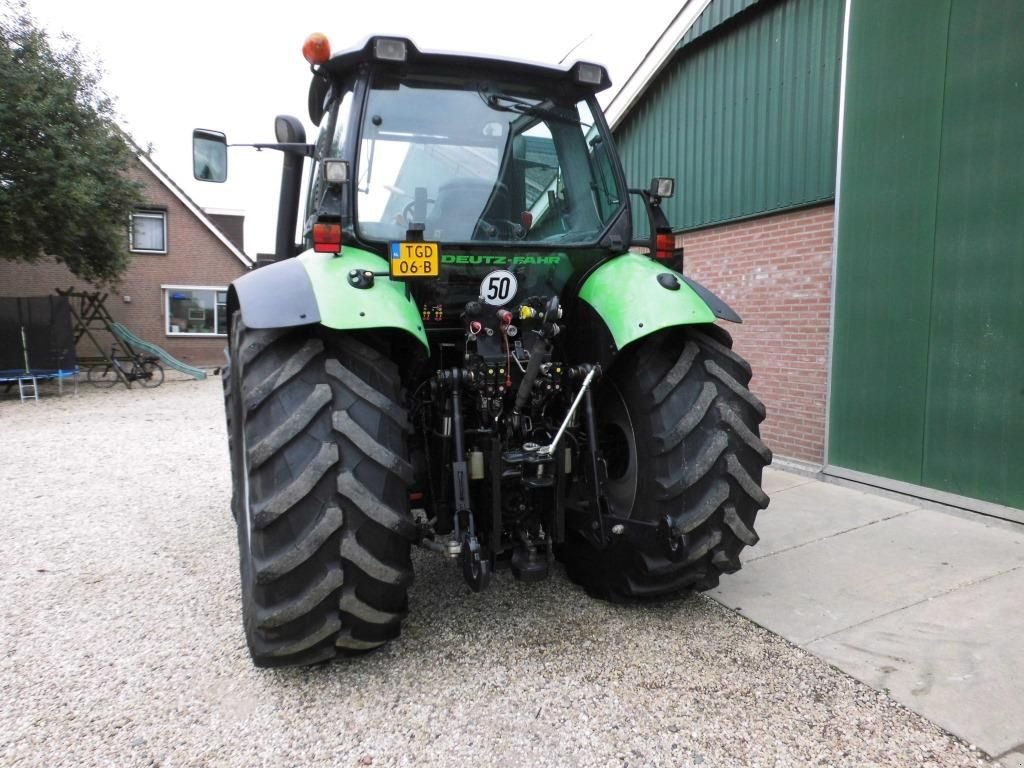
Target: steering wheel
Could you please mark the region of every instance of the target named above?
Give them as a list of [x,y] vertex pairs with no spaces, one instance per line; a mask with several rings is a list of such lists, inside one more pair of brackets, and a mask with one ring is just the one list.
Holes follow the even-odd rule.
[[[405,222],[408,224],[413,222],[414,211],[417,203],[417,201],[413,200],[404,207],[401,215]],[[425,207],[434,205],[436,201],[432,198],[425,198]],[[424,213],[424,220],[426,217],[426,210]],[[421,224],[426,222],[417,222]]]

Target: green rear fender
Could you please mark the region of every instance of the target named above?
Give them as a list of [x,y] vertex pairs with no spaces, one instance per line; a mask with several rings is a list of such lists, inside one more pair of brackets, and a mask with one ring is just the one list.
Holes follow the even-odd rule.
[[717,318],[741,323],[739,316],[720,299],[698,283],[645,256],[629,253],[605,262],[586,278],[578,294],[583,306],[582,316],[589,316],[590,331],[599,343],[597,348],[589,345],[600,362],[605,363],[629,344],[658,331],[674,326],[713,323]]
[[387,274],[388,264],[383,258],[359,249],[346,248],[341,257],[309,251],[295,258],[284,259],[248,273],[232,283],[228,298],[228,316],[232,317],[236,309],[241,311],[246,325],[251,328],[279,328],[316,324],[339,330],[393,329],[407,332],[430,352],[419,311],[404,284],[393,282],[386,276],[374,276],[372,283],[349,280],[353,270]]
[[341,330],[395,329],[405,331],[417,339],[428,353],[429,347],[419,311],[404,283],[394,282],[385,276],[374,276],[372,286],[360,288],[349,279],[352,270],[388,273],[388,262],[379,256],[360,249],[345,247],[341,257],[309,251],[298,257],[310,280],[319,312],[320,323],[326,327]]

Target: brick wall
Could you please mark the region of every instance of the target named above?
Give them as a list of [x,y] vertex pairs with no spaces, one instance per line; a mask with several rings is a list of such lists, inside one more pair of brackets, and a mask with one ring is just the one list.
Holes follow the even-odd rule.
[[777,455],[822,464],[824,457],[828,343],[830,318],[834,207],[828,205],[690,232],[685,235],[685,272],[719,295],[742,316],[744,324],[722,323],[733,336],[735,349],[751,363],[754,371],[752,389],[766,404],[768,416],[761,429],[762,437]]
[[[167,211],[167,254],[132,254],[130,266],[117,288],[97,288],[74,276],[64,267],[51,260],[33,265],[0,261],[0,296],[37,296],[53,294],[56,289],[99,290],[109,293],[106,306],[115,320],[122,323],[142,339],[156,344],[186,363],[202,366],[222,365],[226,339],[222,337],[192,337],[169,335],[166,331],[164,300],[160,285],[226,286],[234,279],[247,271],[245,265],[150,171],[140,164],[130,174],[143,184],[146,204]],[[95,356],[98,352],[93,344],[83,339],[78,350],[80,356]],[[108,348],[112,340],[108,335],[98,336],[100,343]],[[124,301],[125,295],[131,298],[130,304]]]

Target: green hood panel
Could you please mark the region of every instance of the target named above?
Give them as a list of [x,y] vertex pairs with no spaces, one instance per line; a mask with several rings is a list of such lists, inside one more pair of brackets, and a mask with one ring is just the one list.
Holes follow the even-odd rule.
[[342,330],[392,328],[404,330],[416,337],[428,352],[429,347],[420,314],[415,301],[407,293],[404,283],[390,281],[388,277],[375,276],[373,287],[357,288],[348,281],[351,270],[367,270],[378,273],[388,273],[388,262],[381,257],[363,250],[346,246],[340,256],[308,251],[297,257],[307,272],[315,295],[322,325],[330,328]]
[[[711,323],[716,320],[716,315],[700,295],[684,281],[683,276],[645,256],[634,254],[627,254],[610,260],[595,270],[586,280],[579,294],[580,298],[592,307],[606,324],[619,351],[632,342],[664,328],[681,325]],[[669,285],[678,285],[676,289],[667,288],[657,279],[662,275],[671,275],[674,279],[662,278]]]

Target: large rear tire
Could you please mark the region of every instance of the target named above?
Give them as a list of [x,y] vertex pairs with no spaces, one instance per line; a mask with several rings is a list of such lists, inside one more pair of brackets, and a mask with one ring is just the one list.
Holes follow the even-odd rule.
[[717,586],[720,575],[740,569],[739,551],[758,540],[753,526],[757,512],[770,501],[761,488],[762,469],[771,461],[771,452],[760,439],[758,426],[765,416],[764,406],[748,389],[751,367],[732,350],[729,334],[715,325],[669,329],[645,339],[625,351],[600,386],[597,402],[598,435],[609,473],[602,493],[609,515],[629,521],[602,546],[591,530],[578,528],[568,531],[564,557],[569,575],[595,596],[610,599],[654,597]]
[[247,329],[237,313],[231,330],[231,359],[226,398],[234,486],[233,505],[238,528],[244,629],[249,650],[257,667],[319,663],[341,654],[374,648],[397,636],[407,609],[407,592],[413,578],[409,547],[415,529],[408,507],[408,486],[412,476],[406,448],[407,416],[401,404],[398,366],[370,344],[351,335],[321,336],[317,329],[303,328],[265,330]]

